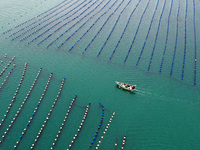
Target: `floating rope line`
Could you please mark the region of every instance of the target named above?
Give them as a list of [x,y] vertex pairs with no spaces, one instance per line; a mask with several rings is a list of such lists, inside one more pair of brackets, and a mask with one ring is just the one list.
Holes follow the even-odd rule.
[[[90,19],[86,20],[78,29],[74,32],[63,42],[62,43],[58,48],[62,47],[69,39],[83,27],[92,17],[96,15],[97,13],[91,17],[90,18]],[[101,4],[103,4],[101,3],[105,0],[102,1],[91,11],[88,13],[94,12],[92,11],[96,10],[97,7]],[[86,14],[85,17],[87,16]]]
[[48,29],[44,32],[39,35],[29,42],[26,44],[28,45],[35,41],[36,40],[47,32],[51,30],[53,28],[61,23],[63,21],[61,21],[57,23],[50,28]]
[[[41,16],[46,13],[57,7],[65,2],[67,0],[64,1],[57,5],[48,10],[37,16],[37,18]],[[35,19],[36,19],[36,17],[34,17],[30,19],[14,27],[14,29],[15,29]],[[12,28],[2,33],[3,34],[5,34],[13,30]],[[71,2],[71,1],[70,0],[70,2]],[[69,2],[68,1],[68,3],[69,3]],[[43,19],[43,18],[42,17],[42,19]],[[17,31],[17,33],[18,33],[18,32]],[[9,35],[9,37],[10,37],[10,36]]]
[[[58,8],[49,14],[38,20],[32,23],[21,29],[16,32],[15,32],[12,34],[8,36],[11,37],[16,34],[20,32],[21,31],[22,31],[27,28],[36,23],[48,16],[58,10],[66,5],[72,1],[69,1],[69,2],[62,6]],[[64,1],[59,4],[44,12],[36,17],[32,17],[34,18],[27,20],[29,21],[26,21],[21,24],[20,24],[13,28],[15,29],[33,20],[40,17],[41,16],[55,8],[64,3],[66,0]],[[7,31],[3,33],[3,34],[7,33]],[[14,29],[10,29],[9,32],[12,30]]]
[[115,52],[118,47],[118,46],[121,41],[121,39],[122,39],[125,32],[127,28],[131,18],[133,14],[139,5],[141,1],[142,0],[139,0],[137,4],[129,17],[129,18],[125,27],[122,34],[121,33],[120,39],[119,39],[117,44],[114,49],[109,59],[111,60]]
[[114,13],[113,13],[110,15],[109,16],[102,26],[98,31],[91,41],[89,43],[85,49],[82,53],[83,55],[89,47],[95,39],[97,36],[101,31],[106,24]]
[[148,69],[149,72],[151,65],[154,54],[154,53],[156,46],[159,32],[161,22],[164,10],[165,10],[166,2],[166,0],[165,0],[162,11],[160,17],[158,26],[156,35],[153,48],[150,59]]
[[22,77],[19,84],[18,85],[17,89],[10,104],[9,105],[8,110],[7,110],[5,115],[4,113],[4,117],[5,118],[1,119],[0,128],[2,126],[6,119],[9,113],[11,108],[12,108],[12,106],[16,99],[16,97],[20,89],[22,82],[24,79],[24,78],[26,71],[27,67],[27,63],[25,63],[24,71],[23,72]]
[[[3,70],[0,72],[0,76],[2,76],[11,64],[14,60],[15,59],[15,55],[12,59],[12,61],[8,61],[10,62],[6,65],[8,66],[5,66]],[[12,66],[15,67],[15,64]]]
[[[33,24],[31,24],[21,29],[16,32],[12,33],[14,34],[9,35],[9,38],[18,33],[21,31],[22,31],[31,25]],[[31,21],[35,19],[35,17],[27,21],[22,24],[18,25],[17,27],[24,25],[26,23]],[[6,37],[6,39],[7,39],[7,38]]]
[[1,84],[0,89],[1,90],[5,84],[12,73],[12,71],[13,71],[15,67],[11,69],[11,70],[6,77]]
[[107,131],[112,121],[114,116],[115,116],[115,112],[114,112],[109,121],[109,122],[106,127],[104,131],[102,136],[101,137],[101,138],[98,143],[96,147],[96,149],[99,149],[100,145],[101,144],[105,134],[106,134]]
[[79,132],[75,134],[75,137],[74,135],[72,142],[71,140],[71,144],[70,144],[68,149],[66,150],[70,150],[72,147],[75,141],[78,137],[78,135],[79,135],[82,128],[87,117],[88,112],[89,110],[89,108],[91,104],[90,102],[89,104],[86,108],[86,110],[82,121],[81,122],[81,123],[77,131]]
[[[74,7],[74,8],[70,10],[71,11],[66,14],[70,14],[68,13],[72,12],[72,10],[76,10],[74,9],[78,7]],[[71,17],[71,15],[67,17],[62,20],[64,21],[70,17]],[[87,1],[84,1],[77,6],[79,7],[80,6],[85,2]],[[61,16],[61,18],[67,15],[65,14]],[[77,2],[77,1],[75,2],[76,4]],[[74,5],[73,3],[72,7]],[[79,2],[80,1],[78,1],[78,2]]]
[[102,108],[102,116],[99,124],[98,129],[95,134],[95,136],[92,141],[90,145],[90,146],[89,150],[90,150],[93,145],[94,142],[98,135],[100,129],[102,125],[104,117],[104,109],[105,111],[104,106],[105,105],[101,104],[100,105]]
[[51,150],[53,150],[56,144],[56,142],[57,142],[62,130],[65,125],[66,122],[68,118],[68,114],[69,115],[74,102],[75,102],[75,101],[77,97],[77,95],[75,95],[75,96],[71,102],[69,108],[63,121],[63,122],[60,127],[57,135],[56,136],[55,140],[52,145]]
[[[33,27],[24,32],[16,37],[13,38],[12,41],[20,37],[30,31],[42,24],[56,16],[64,11],[70,7],[74,5],[74,3],[72,4],[63,10],[61,10],[61,11],[57,13],[45,20]],[[67,13],[56,19],[48,23],[42,27],[33,32],[27,36],[20,40],[21,42],[29,37],[42,29],[55,21],[63,17],[67,14],[73,10],[75,9],[70,10],[68,13]],[[39,21],[37,21],[35,22],[28,26],[32,26],[31,25],[36,23]],[[41,20],[43,20],[44,17],[40,19]],[[75,3],[78,2],[77,0]]]
[[185,19],[185,35],[184,48],[184,55],[183,60],[182,73],[181,80],[183,80],[184,76],[185,61],[186,57],[187,45],[187,18],[188,4],[188,0],[186,0],[186,6]]
[[50,111],[47,116],[45,121],[44,122],[44,123],[39,131],[37,136],[34,141],[34,142],[31,147],[30,149],[34,149],[34,148],[38,141],[40,137],[41,136],[46,124],[48,123],[48,119],[49,120],[52,113],[54,109],[54,108],[56,105],[58,98],[59,98],[63,88],[65,81],[66,78],[64,78],[61,84],[61,86],[57,96],[52,106],[52,110],[51,108]]
[[118,9],[124,1],[124,0],[121,1],[121,2],[114,11],[115,12],[111,13],[107,19],[102,26],[98,31],[96,34],[89,43],[85,49],[82,53],[83,55],[89,47],[95,39],[97,36],[101,31],[106,24],[112,16]]
[[[34,22],[28,25],[21,29],[9,36],[10,37],[20,32],[21,31],[22,31],[27,28],[42,20],[52,14],[58,10],[59,10],[63,7],[69,3],[69,2],[64,5],[55,10],[47,15],[43,17],[38,20],[37,20]],[[42,22],[37,25],[26,31],[25,32],[24,34],[22,32],[22,36],[23,35],[26,33],[30,31],[38,26],[52,18],[51,16],[50,18],[49,18],[46,20]],[[14,39],[18,38],[18,36],[14,38],[11,40],[16,40]],[[63,11],[66,10],[65,8]],[[19,38],[21,36],[20,34]]]
[[[72,2],[72,0],[69,1],[63,5],[56,9],[50,13],[46,15],[37,21],[36,22],[36,23],[40,21],[41,20],[42,20],[47,17],[56,12],[65,6]],[[77,0],[76,2],[67,7],[61,11],[50,17],[50,19],[56,16],[60,13],[69,8],[78,2]],[[49,20],[48,18],[47,20]],[[42,23],[44,23],[43,21]],[[58,6],[58,5],[57,4],[57,6]],[[38,17],[38,16],[37,15],[37,17]],[[45,20],[45,22],[46,22],[46,21]],[[34,24],[35,24],[35,23],[34,22]]]
[[177,21],[176,34],[175,46],[174,51],[172,62],[171,71],[170,72],[170,76],[172,76],[174,66],[174,62],[176,54],[177,45],[178,37],[178,30],[179,32],[178,27],[179,18],[180,6],[180,0],[179,1],[179,3],[177,15]]
[[149,0],[146,6],[144,11],[143,12],[142,17],[141,15],[140,21],[137,28],[135,35],[133,39],[130,47],[125,58],[124,62],[125,64],[127,60],[130,52],[134,43],[138,33],[141,23],[143,19],[143,17],[149,5],[150,1],[151,0]]
[[[71,20],[65,23],[54,31],[54,32],[50,34],[37,44],[38,45],[42,43],[50,37],[55,33],[61,29],[61,28],[65,26],[72,21],[74,20]],[[68,12],[64,15],[63,15],[60,17],[58,18],[61,18],[65,16],[72,11],[84,3],[86,1],[83,1],[83,2]],[[85,8],[83,6],[80,8],[72,14],[64,19],[61,21],[63,21],[74,15],[76,13],[83,8]]]
[[[66,30],[65,31],[64,33],[63,33],[48,45],[47,48],[57,41],[60,39],[58,38],[60,38],[70,30],[81,21],[94,11],[94,8],[93,10],[89,12],[79,20]],[[86,11],[91,7],[97,2],[97,0],[93,3],[91,4],[93,5],[91,5],[79,15],[75,17],[71,20],[67,22],[64,26],[67,26],[65,25],[73,21],[78,18],[83,14],[86,12],[84,11]],[[86,5],[82,6],[85,7],[85,6]],[[62,25],[61,29],[63,27]],[[62,44],[61,45],[62,47]]]
[[[101,17],[105,15],[116,3],[118,0],[116,0],[102,15],[96,19],[94,23],[89,27],[89,29],[87,29],[87,31],[78,39],[80,40],[76,40],[78,41],[68,50],[71,51],[81,40],[90,30],[91,29],[92,29],[93,26],[99,21]],[[105,6],[111,1],[108,1],[104,6],[104,7],[100,8],[102,9],[98,11],[98,12],[88,19],[89,20],[98,13],[106,7]]]
[[169,33],[169,25],[171,14],[172,9],[173,5],[173,0],[171,1],[171,5],[170,10],[168,17],[168,22],[167,29],[167,33],[166,38],[165,45],[164,49],[161,63],[159,72],[161,73],[163,64],[164,58],[167,48],[168,41]]
[[154,13],[152,17],[151,22],[149,27],[148,32],[145,39],[142,49],[140,53],[140,57],[139,55],[136,65],[137,67],[138,65],[143,53],[147,40],[148,39],[151,28],[152,24],[154,20],[155,14],[157,10],[159,2],[159,0],[158,0],[156,6],[155,11],[154,9]]
[[[53,23],[59,19],[65,15],[62,16],[57,18],[46,24],[40,28],[33,32],[27,36],[21,39],[20,42],[24,41],[25,40],[31,36],[44,28]],[[58,13],[46,20],[41,23],[38,24],[37,26],[38,26],[47,21],[48,20],[49,20],[59,14],[63,12],[65,10],[62,10],[62,11]]]
[[[55,27],[63,21],[61,21],[57,23],[56,24],[45,31],[38,36],[28,43],[29,44],[37,39],[43,35],[47,32],[51,30],[50,29],[54,28]],[[71,15],[66,18],[68,18],[72,16],[82,9],[92,1],[93,0],[90,1],[86,4],[80,8],[72,14]],[[97,0],[90,6],[90,7],[97,2]],[[88,10],[87,8],[86,10],[84,10],[81,14]],[[51,34],[47,36],[47,38],[51,36],[53,34]],[[72,20],[68,22],[68,23],[74,20],[72,18]],[[79,14],[79,16],[80,16],[80,15]],[[75,16],[75,18],[76,18],[76,17]],[[39,45],[39,44],[38,43],[38,45]]]
[[[85,2],[87,0],[84,1],[80,4],[78,5],[74,8],[65,14],[53,20],[39,29],[38,30],[38,31],[33,32],[33,34],[37,33],[39,31],[49,25],[60,19],[68,14],[74,10]],[[80,8],[72,14],[71,15],[66,18],[68,18],[72,16],[82,9],[83,8],[85,8],[83,7],[92,1],[89,2],[82,7]],[[62,9],[62,12],[65,10],[66,10],[66,7],[63,11]],[[57,13],[56,15],[60,13],[61,13],[61,12]],[[51,18],[55,17],[55,15],[52,17]],[[64,21],[63,19],[60,23],[63,21]],[[46,31],[45,32],[46,34]]]
[[28,129],[30,125],[34,118],[34,117],[36,114],[42,101],[43,100],[47,90],[48,90],[49,85],[53,74],[52,72],[49,77],[49,79],[45,87],[44,92],[41,97],[39,101],[38,102],[37,106],[36,106],[34,111],[30,118],[30,119],[27,124],[26,126],[27,127],[23,129],[25,130],[21,133],[20,140],[16,142],[16,146],[15,144],[14,147],[16,150],[22,140],[24,135],[26,134],[26,132]]
[[197,70],[196,72],[197,66],[197,52],[196,39],[196,32],[195,19],[195,0],[193,0],[193,14],[194,12],[193,19],[194,33],[194,42],[195,50],[194,63],[194,85],[196,85],[196,76]]
[[19,109],[15,115],[15,116],[11,122],[11,123],[6,130],[2,136],[2,138],[0,142],[0,144],[3,142],[6,136],[15,122],[18,116],[23,108],[29,97],[30,96],[33,89],[34,88],[37,81],[42,70],[42,69],[41,67],[31,87],[27,95],[22,103],[22,104],[19,108]]
[[119,15],[118,18],[115,23],[109,35],[104,43],[102,47],[97,55],[98,58],[104,48],[111,35],[115,28],[118,22],[121,15]]
[[98,58],[104,48],[106,44],[114,30],[121,16],[121,15],[126,8],[132,0],[129,0],[129,1],[120,13],[112,29],[107,38],[99,52],[97,56]]
[[[21,24],[16,26],[15,28],[14,26],[14,29],[19,27],[35,19],[35,17],[33,17],[33,18],[28,20]],[[2,35],[7,33],[13,30],[12,28],[2,33]]]
[[10,29],[9,29],[6,31],[0,34],[3,35],[13,30],[12,28]]
[[[37,18],[46,13],[59,6],[66,2],[68,0],[64,0],[64,1],[57,5],[53,7],[48,10],[37,16]],[[73,1],[71,0],[67,2],[67,3],[60,7],[56,9],[57,10],[61,9],[63,7]],[[56,10],[54,10],[54,11],[55,11]]]
[[121,149],[123,150],[126,142],[126,135],[125,133],[123,140]]

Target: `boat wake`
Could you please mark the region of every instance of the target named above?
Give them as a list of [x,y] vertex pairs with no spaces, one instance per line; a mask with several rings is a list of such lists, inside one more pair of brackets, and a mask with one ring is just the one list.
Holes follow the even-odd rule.
[[150,92],[136,89],[134,90],[137,94],[144,95],[151,95],[153,93]]

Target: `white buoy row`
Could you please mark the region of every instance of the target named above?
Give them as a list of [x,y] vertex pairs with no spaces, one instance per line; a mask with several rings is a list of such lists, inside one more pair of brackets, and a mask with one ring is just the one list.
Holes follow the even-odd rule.
[[32,148],[33,150],[40,137],[49,119],[53,111],[59,97],[62,91],[65,81],[66,78],[64,78],[61,84],[61,86],[57,96],[52,106],[52,110],[51,108],[50,111],[47,116],[45,121],[44,122],[44,123],[40,129],[36,138],[35,139],[33,144],[32,144],[30,149],[32,150]]
[[27,124],[26,129],[25,127],[20,137],[20,140],[16,142],[16,146],[15,144],[14,147],[16,150],[18,146],[22,140],[22,139],[26,132],[34,117],[37,112],[42,101],[43,100],[47,90],[49,86],[49,84],[53,75],[53,73],[51,73],[49,77],[49,79],[46,85],[43,93],[39,101],[38,102],[37,106],[36,106],[34,111],[31,117],[30,118],[30,119]]
[[12,73],[12,72],[14,69],[13,67],[6,77],[1,84],[0,89],[1,90],[7,81],[7,80]]
[[57,142],[63,128],[64,127],[67,120],[69,114],[73,105],[73,104],[77,97],[77,95],[75,95],[75,96],[71,102],[68,110],[62,123],[60,127],[57,135],[56,136],[55,140],[52,145],[51,150],[53,150],[56,144],[56,142]]
[[12,121],[11,122],[11,123],[6,130],[2,136],[2,141],[1,139],[0,144],[3,142],[6,136],[10,130],[18,116],[23,108],[31,93],[37,81],[37,79],[38,79],[40,74],[42,70],[42,69],[41,67],[31,87],[27,95],[19,108],[19,109],[16,113]]
[[[4,72],[5,74],[5,72],[14,60],[15,59],[15,55],[12,59],[12,61],[8,61],[10,62],[6,65],[8,66],[5,66],[3,70],[0,72],[0,76],[4,75],[3,74]],[[7,58],[7,54],[6,53],[5,58]],[[1,64],[3,64],[3,61],[1,61]],[[12,66],[15,67],[15,64]]]
[[[5,72],[8,68],[12,62],[11,61],[6,65],[8,66],[4,66],[6,67],[0,72],[0,76],[4,75],[2,74],[5,73]],[[15,63],[13,66],[15,67]]]
[[16,99],[16,97],[20,89],[22,82],[24,78],[27,67],[27,63],[25,63],[25,67],[23,72],[22,77],[16,91],[10,104],[9,105],[8,109],[4,115],[4,117],[1,121],[0,126],[1,127],[6,119],[9,113],[11,108],[12,108],[12,106]]
[[89,150],[91,149],[94,143],[94,142],[96,139],[99,133],[100,128],[101,129],[104,117],[104,113],[105,109],[103,104],[99,103],[99,106],[102,107],[102,115],[99,126],[98,125],[98,130],[96,130],[95,135],[90,145],[90,146]]
[[115,112],[114,112],[109,121],[109,122],[106,127],[104,131],[102,136],[101,137],[101,138],[98,143],[96,147],[96,149],[99,149],[100,145],[101,144],[104,137],[104,136],[108,130],[109,127],[115,115]]
[[123,140],[121,149],[123,150],[126,142],[126,135],[125,133]]
[[3,60],[1,60],[0,65],[0,67],[3,63]]
[[88,106],[87,104],[86,110],[80,125],[77,131],[78,131],[74,136],[72,142],[71,140],[71,144],[70,144],[68,149],[66,150],[70,150],[72,146],[77,138],[82,128],[87,117],[88,111],[91,104],[90,102]]

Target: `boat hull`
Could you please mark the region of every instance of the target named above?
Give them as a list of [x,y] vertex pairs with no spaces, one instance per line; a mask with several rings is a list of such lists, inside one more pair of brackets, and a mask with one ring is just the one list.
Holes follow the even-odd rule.
[[118,86],[119,87],[127,91],[134,92],[132,91],[136,90],[136,85],[133,85],[120,82],[116,81],[115,81]]

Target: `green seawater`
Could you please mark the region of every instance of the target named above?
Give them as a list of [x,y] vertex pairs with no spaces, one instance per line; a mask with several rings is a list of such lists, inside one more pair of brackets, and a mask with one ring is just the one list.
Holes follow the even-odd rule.
[[[157,0],[151,0],[143,19],[135,42],[126,63],[123,62],[136,31],[143,12],[147,4],[148,0],[142,0],[135,11],[124,35],[112,59],[109,58],[123,31],[130,15],[139,0],[132,0],[127,8],[123,13],[117,25],[100,56],[97,58],[96,56],[109,34],[122,9],[126,6],[129,0],[124,1],[116,12],[109,20],[95,40],[82,56],[82,52],[104,23],[107,18],[123,0],[118,0],[112,9],[105,15],[101,19],[76,46],[70,53],[69,49],[93,23],[98,17],[96,16],[90,20],[87,25],[76,33],[61,49],[56,48],[75,31],[86,19],[81,23],[76,26],[49,48],[45,47],[71,26],[74,22],[69,23],[66,27],[62,29],[39,46],[36,44],[56,29],[54,29],[28,45],[26,44],[37,36],[32,36],[27,40],[20,42],[20,39],[12,41],[9,35],[31,23],[24,24],[20,27],[15,29],[14,27],[46,11],[62,2],[62,0],[47,0],[27,1],[23,0],[19,1],[12,0],[8,1],[0,2],[0,32],[2,33],[12,28],[14,30],[0,36],[0,61],[3,61],[0,67],[1,72],[14,55],[16,58],[0,78],[0,83],[2,83],[9,71],[13,68],[13,64],[17,64],[0,92],[0,117],[2,119],[9,106],[20,81],[24,67],[26,61],[28,64],[24,80],[14,103],[5,122],[0,128],[0,136],[3,136],[27,94],[41,66],[42,72],[31,94],[15,122],[0,146],[0,150],[9,150],[14,148],[29,120],[43,92],[51,72],[53,76],[46,94],[24,136],[23,136],[17,149],[22,150],[30,149],[52,106],[59,91],[62,80],[66,78],[64,86],[61,94],[45,128],[34,149],[43,150],[50,149],[66,114],[72,99],[77,93],[77,98],[67,119],[66,123],[54,148],[59,150],[68,148],[76,133],[85,112],[85,107],[91,102],[87,117],[79,135],[75,141],[71,149],[76,150],[83,150],[90,149],[90,145],[93,140],[102,116],[102,109],[99,104],[103,104],[105,109],[104,119],[96,139],[91,149],[95,149],[113,113],[116,113],[100,145],[99,149],[104,150],[110,150],[121,149],[124,135],[126,134],[126,141],[124,149],[129,150],[200,150],[200,107],[199,78],[198,73],[199,67],[198,63],[199,53],[199,20],[200,12],[198,8],[200,5],[200,1],[195,1],[196,11],[197,60],[197,83],[194,87],[194,51],[193,0],[188,0],[187,27],[187,47],[185,73],[183,81],[181,78],[184,49],[184,38],[186,1],[181,1],[180,5],[179,28],[178,42],[173,75],[170,77],[170,72],[175,43],[176,27],[176,18],[179,2],[178,0],[173,0],[173,4],[170,21],[168,44],[162,71],[163,72],[159,73],[161,59],[162,59],[166,36],[168,17],[172,0],[167,1],[163,14],[156,46],[150,71],[147,70],[157,30],[161,12],[164,4],[164,0],[159,0],[159,5],[152,26],[143,55],[137,68],[136,63],[147,33],[156,6]],[[137,90],[133,93],[124,91],[116,86],[115,81],[119,81],[137,85]],[[87,12],[96,6],[101,1],[97,1]],[[22,38],[28,35],[36,30],[37,28],[25,34]],[[45,31],[43,28],[37,35]],[[108,6],[110,6],[115,1],[111,1]],[[109,1],[105,0],[101,6]],[[78,4],[74,4],[70,10]],[[79,14],[85,10],[83,8]],[[99,7],[93,14],[100,9]],[[8,54],[7,58],[3,57]],[[93,0],[90,5],[95,1]]]

